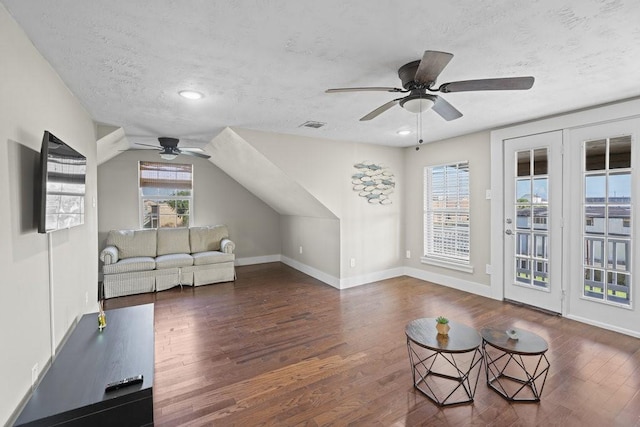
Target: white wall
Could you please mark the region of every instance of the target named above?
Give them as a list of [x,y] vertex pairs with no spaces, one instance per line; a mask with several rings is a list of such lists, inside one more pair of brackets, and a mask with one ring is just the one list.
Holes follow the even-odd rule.
[[54,291],[54,346],[58,345],[79,315],[97,309],[97,213],[91,202],[97,196],[95,127],[91,118],[12,19],[4,7],[0,4],[0,51],[2,58],[0,69],[0,196],[6,202],[0,212],[0,270],[2,274],[0,306],[0,404],[0,425],[7,422],[31,387],[31,368],[37,363],[42,370],[47,364],[51,355],[49,295],[49,261],[48,236],[37,233],[34,197],[41,139],[46,128],[88,158],[86,217],[84,226],[51,233],[52,283]]
[[[403,167],[403,150],[348,141],[336,141],[318,138],[259,132],[245,129],[234,129],[235,132],[251,144],[289,176],[300,184],[340,219],[340,235],[335,237],[340,245],[339,272],[340,288],[396,275],[403,263],[399,249],[404,246],[404,234],[402,229],[404,172]],[[353,165],[364,160],[386,165],[395,174],[396,190],[391,195],[392,205],[371,205],[352,190],[351,176],[357,172]],[[290,233],[283,242],[283,247],[296,248],[302,237],[297,233]],[[332,265],[335,252],[318,250],[318,256],[329,257],[324,260],[315,260],[316,265]],[[355,259],[355,266],[351,268],[351,259]]]
[[[486,200],[486,190],[490,189],[491,180],[490,157],[490,132],[481,132],[436,142],[424,144],[418,152],[411,148],[405,150],[405,192],[406,208],[405,221],[406,249],[411,251],[411,258],[404,261],[411,275],[446,285],[485,295],[490,294],[490,276],[485,273],[485,265],[490,263],[490,221],[491,209],[490,200]],[[424,254],[423,247],[423,181],[424,167],[444,164],[465,160],[469,161],[470,179],[470,233],[471,246],[470,250],[471,264],[474,269],[473,274],[420,263],[420,257]]]
[[[237,259],[271,256],[277,256],[281,252],[279,215],[272,209],[207,160],[194,157],[180,156],[170,163],[190,163],[194,165],[194,214],[192,220],[192,225],[206,225],[225,224],[229,227],[230,237],[236,244],[236,255]],[[140,229],[138,191],[137,183],[138,175],[138,160],[164,162],[157,153],[152,151],[131,151],[125,152],[100,165],[98,169],[99,219],[99,234],[100,248],[104,248],[104,241],[109,230],[114,229]]]
[[303,217],[299,216],[281,215],[282,256],[284,262],[335,287],[340,287],[340,266],[340,223],[339,219]]

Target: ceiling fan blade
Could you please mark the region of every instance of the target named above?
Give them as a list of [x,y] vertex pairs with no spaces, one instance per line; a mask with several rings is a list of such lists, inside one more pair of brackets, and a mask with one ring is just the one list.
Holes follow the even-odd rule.
[[177,154],[184,155],[192,156],[207,159],[209,159],[211,156],[197,152],[189,151],[181,151]]
[[361,118],[360,121],[367,121],[372,119],[396,105],[397,105],[402,98],[398,98],[388,102],[377,108]]
[[436,96],[436,99],[432,109],[443,118],[448,121],[450,121],[462,117],[462,113],[454,107],[443,98],[439,96]]
[[440,86],[437,90],[444,93],[455,92],[494,90],[525,90],[529,89],[533,86],[535,79],[531,76],[526,76],[524,77],[518,77],[498,78],[461,81],[446,83]]
[[435,82],[437,78],[453,57],[453,54],[444,52],[426,50],[416,72],[414,80],[416,83],[427,84]]
[[355,87],[353,88],[339,88],[327,89],[324,93],[335,93],[348,92],[371,91],[395,92],[409,92],[402,89],[390,87]]
[[133,144],[137,145],[146,146],[155,148],[159,149],[163,148],[157,145],[153,145],[141,143],[137,143],[137,142]]

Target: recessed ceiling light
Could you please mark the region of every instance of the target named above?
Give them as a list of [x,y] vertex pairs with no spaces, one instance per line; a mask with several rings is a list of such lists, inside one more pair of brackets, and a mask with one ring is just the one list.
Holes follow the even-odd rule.
[[180,96],[191,100],[195,100],[203,98],[205,96],[201,93],[196,91],[188,90],[183,90],[178,92]]
[[408,135],[412,132],[409,130],[400,130],[396,132],[398,133],[396,134],[404,136],[407,135]]

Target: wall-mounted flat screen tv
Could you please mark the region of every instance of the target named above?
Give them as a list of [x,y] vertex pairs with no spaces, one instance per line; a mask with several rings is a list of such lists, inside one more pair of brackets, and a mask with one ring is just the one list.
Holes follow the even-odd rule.
[[44,233],[76,226],[84,224],[85,204],[86,157],[75,150],[48,131],[44,131],[40,159],[40,194],[38,232]]

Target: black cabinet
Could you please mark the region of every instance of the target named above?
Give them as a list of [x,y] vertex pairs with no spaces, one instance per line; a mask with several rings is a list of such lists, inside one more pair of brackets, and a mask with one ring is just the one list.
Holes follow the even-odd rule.
[[[144,305],[106,311],[107,326],[101,333],[98,329],[97,313],[84,315],[73,331],[16,421],[15,426],[48,426],[52,425],[69,426],[138,426],[153,425],[153,404],[152,397],[154,366],[154,311],[153,304]],[[142,383],[106,393],[105,386],[109,383],[133,376],[141,374],[145,377]]]

